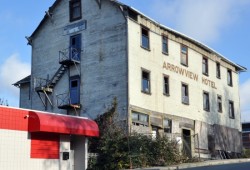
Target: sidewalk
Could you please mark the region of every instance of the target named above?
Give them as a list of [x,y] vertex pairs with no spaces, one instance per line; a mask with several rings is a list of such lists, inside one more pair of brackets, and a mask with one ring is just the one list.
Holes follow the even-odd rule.
[[138,170],[174,170],[190,168],[206,166],[220,165],[227,164],[241,163],[246,162],[250,162],[250,159],[248,158],[244,159],[235,159],[219,160],[211,160],[202,162],[192,163],[187,163],[178,165],[174,165],[165,167],[160,167],[144,168]]

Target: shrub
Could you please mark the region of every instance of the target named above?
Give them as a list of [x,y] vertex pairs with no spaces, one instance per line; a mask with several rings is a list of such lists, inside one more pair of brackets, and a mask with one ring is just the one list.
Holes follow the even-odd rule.
[[164,137],[160,137],[153,140],[151,136],[147,136],[142,134],[135,133],[129,134],[116,122],[116,118],[117,112],[116,113],[117,103],[115,98],[112,106],[107,112],[97,118],[96,121],[99,126],[100,132],[100,138],[96,139],[90,139],[90,152],[94,152],[99,155],[96,157],[91,157],[89,160],[89,170],[112,170],[134,168],[153,166],[161,166],[179,163],[181,159],[178,149],[175,143],[171,142],[168,138]]

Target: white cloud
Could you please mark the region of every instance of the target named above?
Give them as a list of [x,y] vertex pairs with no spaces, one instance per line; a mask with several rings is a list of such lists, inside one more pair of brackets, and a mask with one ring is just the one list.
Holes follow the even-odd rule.
[[[247,9],[246,5],[250,5],[250,1],[244,0],[184,0],[169,1],[163,0],[156,0],[152,9],[154,13],[166,26],[173,25],[177,30],[194,38],[205,43],[210,43],[216,41],[219,37],[221,32],[225,30],[229,25],[233,25],[236,20],[238,19],[240,14],[246,9]],[[170,24],[166,23],[167,20]]]
[[14,87],[12,84],[16,82],[29,75],[30,73],[30,64],[26,63],[21,61],[18,54],[14,54],[12,55],[6,59],[2,65],[0,65],[0,94],[8,94],[8,97],[0,96],[6,99],[7,99],[10,97],[15,97],[18,101],[19,95],[18,96],[19,91],[18,88]]
[[245,121],[246,121],[250,122],[250,89],[249,91],[250,87],[250,79],[249,79],[240,86],[240,90],[241,104],[242,119],[240,120]]

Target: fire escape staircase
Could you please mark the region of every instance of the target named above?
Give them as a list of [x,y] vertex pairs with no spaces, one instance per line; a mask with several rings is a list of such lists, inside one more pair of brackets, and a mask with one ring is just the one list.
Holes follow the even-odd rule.
[[[80,69],[79,69],[77,64],[81,63],[80,62],[80,56],[81,50],[74,48],[70,47],[63,50],[59,51],[59,64],[62,64],[51,79],[47,78],[48,79],[37,78],[33,79],[35,80],[35,89],[45,108],[46,110],[47,106],[47,100],[53,108],[53,104],[49,96],[49,94],[53,94],[53,89],[64,74],[67,70],[70,70],[70,66],[74,65],[80,77]],[[57,107],[60,109],[67,109],[70,107],[76,109],[80,108],[80,104],[78,105],[73,105],[71,104],[70,95],[69,93],[63,93],[65,94],[60,94],[56,96],[57,100]],[[45,99],[43,99],[42,94],[46,95],[45,96]]]
[[36,78],[36,83],[35,90],[37,93],[42,102],[45,107],[47,106],[46,101],[42,98],[41,94],[43,93],[46,97],[47,101],[49,102],[52,107],[53,105],[53,104],[49,96],[53,91],[53,89],[57,83],[61,78],[68,68],[68,66],[66,65],[61,65],[54,75],[50,80],[46,79]]

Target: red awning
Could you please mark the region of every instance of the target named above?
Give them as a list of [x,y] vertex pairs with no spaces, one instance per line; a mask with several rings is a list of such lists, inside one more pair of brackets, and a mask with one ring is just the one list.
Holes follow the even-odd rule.
[[76,117],[64,115],[55,114],[45,113],[30,111],[28,117],[28,131],[31,132],[49,132],[54,133],[69,134],[80,135],[89,136],[93,136],[98,137],[99,135],[99,129],[97,123],[92,120],[80,117]]

